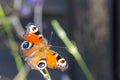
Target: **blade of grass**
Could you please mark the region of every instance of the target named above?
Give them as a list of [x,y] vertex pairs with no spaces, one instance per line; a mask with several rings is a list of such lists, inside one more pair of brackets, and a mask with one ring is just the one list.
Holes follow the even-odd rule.
[[70,41],[65,32],[60,25],[57,20],[52,20],[52,22],[51,23],[55,31],[62,41],[63,41],[67,48],[68,52],[72,54],[75,59],[78,63],[82,70],[88,80],[94,80],[93,76],[92,75],[84,61],[78,50],[77,46],[71,41]]

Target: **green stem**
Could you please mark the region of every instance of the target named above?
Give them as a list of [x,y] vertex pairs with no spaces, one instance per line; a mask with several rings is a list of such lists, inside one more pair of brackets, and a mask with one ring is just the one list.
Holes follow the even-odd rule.
[[58,36],[59,36],[66,46],[69,53],[71,53],[75,59],[78,63],[82,70],[88,80],[94,80],[93,76],[92,75],[84,61],[78,50],[78,49],[75,44],[72,43],[72,41],[70,41],[65,32],[61,27],[59,23],[57,22],[59,21],[53,20],[52,19],[52,23],[51,23]]
[[44,70],[40,70],[40,72],[46,80],[51,80],[51,77],[49,72],[46,67]]
[[22,78],[20,79],[24,80],[22,79],[26,80],[26,77],[24,76],[25,74],[24,69],[22,72],[21,70],[23,66],[23,65],[22,61],[18,52],[18,46],[16,45],[14,37],[11,31],[11,29],[10,24],[11,26],[9,19],[6,18],[8,17],[6,17],[3,9],[1,5],[0,6],[0,19],[1,17],[4,21],[3,20],[3,25],[4,27],[3,28],[7,34],[10,45],[10,47],[12,51],[15,61],[17,68],[18,72],[22,73],[20,74]]
[[50,77],[50,74],[47,68],[45,68],[45,73],[49,75]]
[[[27,80],[25,76],[24,77],[25,73],[24,71],[26,71],[21,69],[23,69],[23,64],[20,56],[18,52],[18,48],[16,44],[13,36],[10,30],[7,30],[6,32],[8,37],[11,48],[13,54],[16,64],[18,72],[20,72],[20,74],[22,78],[21,79]],[[22,73],[21,71],[22,70]]]

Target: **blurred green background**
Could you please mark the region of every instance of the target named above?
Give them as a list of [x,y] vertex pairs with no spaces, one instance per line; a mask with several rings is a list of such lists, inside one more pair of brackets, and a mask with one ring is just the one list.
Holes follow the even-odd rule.
[[[15,59],[21,58],[19,57],[15,58],[15,56],[19,56],[20,52],[20,45],[23,40],[23,36],[25,28],[26,25],[30,22],[32,22],[36,24],[40,29],[40,30],[44,36],[45,37],[49,40],[51,32],[53,32],[53,35],[51,43],[52,45],[64,47],[65,46],[61,39],[59,38],[53,29],[52,25],[51,24],[51,20],[56,19],[60,24],[67,34],[70,40],[74,41],[76,44],[78,48],[80,53],[84,60],[91,74],[94,78],[94,80],[120,80],[120,69],[119,56],[117,50],[119,51],[119,48],[115,48],[116,41],[120,41],[116,39],[120,36],[115,36],[117,30],[118,33],[120,29],[115,28],[114,23],[118,24],[114,20],[113,16],[114,12],[113,0],[0,0],[0,5],[4,12],[4,14],[2,17],[2,13],[0,10],[0,80],[11,80],[15,79],[15,78],[18,73],[18,68],[17,66],[23,66],[18,63],[17,65]],[[59,48],[51,48],[54,50],[64,57],[68,61],[69,65],[69,67],[66,71],[62,72],[60,70],[54,69],[48,69],[51,75],[52,79],[53,80],[87,80],[87,79],[83,72],[74,58],[67,50]],[[37,71],[28,69],[27,80],[44,80],[43,76]],[[18,55],[15,55],[13,52],[17,53],[15,49],[17,46],[18,48]],[[23,65],[26,62],[22,59]],[[120,4],[119,0],[116,4]],[[11,42],[13,46],[11,46]]]

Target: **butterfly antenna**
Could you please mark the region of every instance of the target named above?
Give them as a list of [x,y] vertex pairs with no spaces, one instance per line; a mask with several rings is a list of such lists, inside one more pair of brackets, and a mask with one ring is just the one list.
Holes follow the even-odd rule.
[[51,45],[52,37],[53,36],[53,32],[51,32],[51,34],[50,38],[48,42],[49,46],[50,45],[52,46],[50,47],[61,48],[67,48],[65,47],[55,46]]
[[53,32],[51,32],[51,34],[48,44],[50,45],[52,40]]

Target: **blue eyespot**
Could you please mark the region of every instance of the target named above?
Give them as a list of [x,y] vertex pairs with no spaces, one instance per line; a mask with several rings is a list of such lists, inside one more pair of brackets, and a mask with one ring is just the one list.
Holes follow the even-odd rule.
[[29,46],[29,42],[25,42],[23,45],[23,48],[28,48]]
[[27,41],[23,41],[21,45],[21,48],[24,49],[28,49],[32,47],[34,45],[32,43]]
[[42,62],[38,64],[39,65],[37,66],[41,68],[45,66],[45,63]]
[[39,66],[37,67],[41,70],[45,68],[46,66],[47,68],[47,65],[46,60],[40,60],[40,61],[37,66]]

